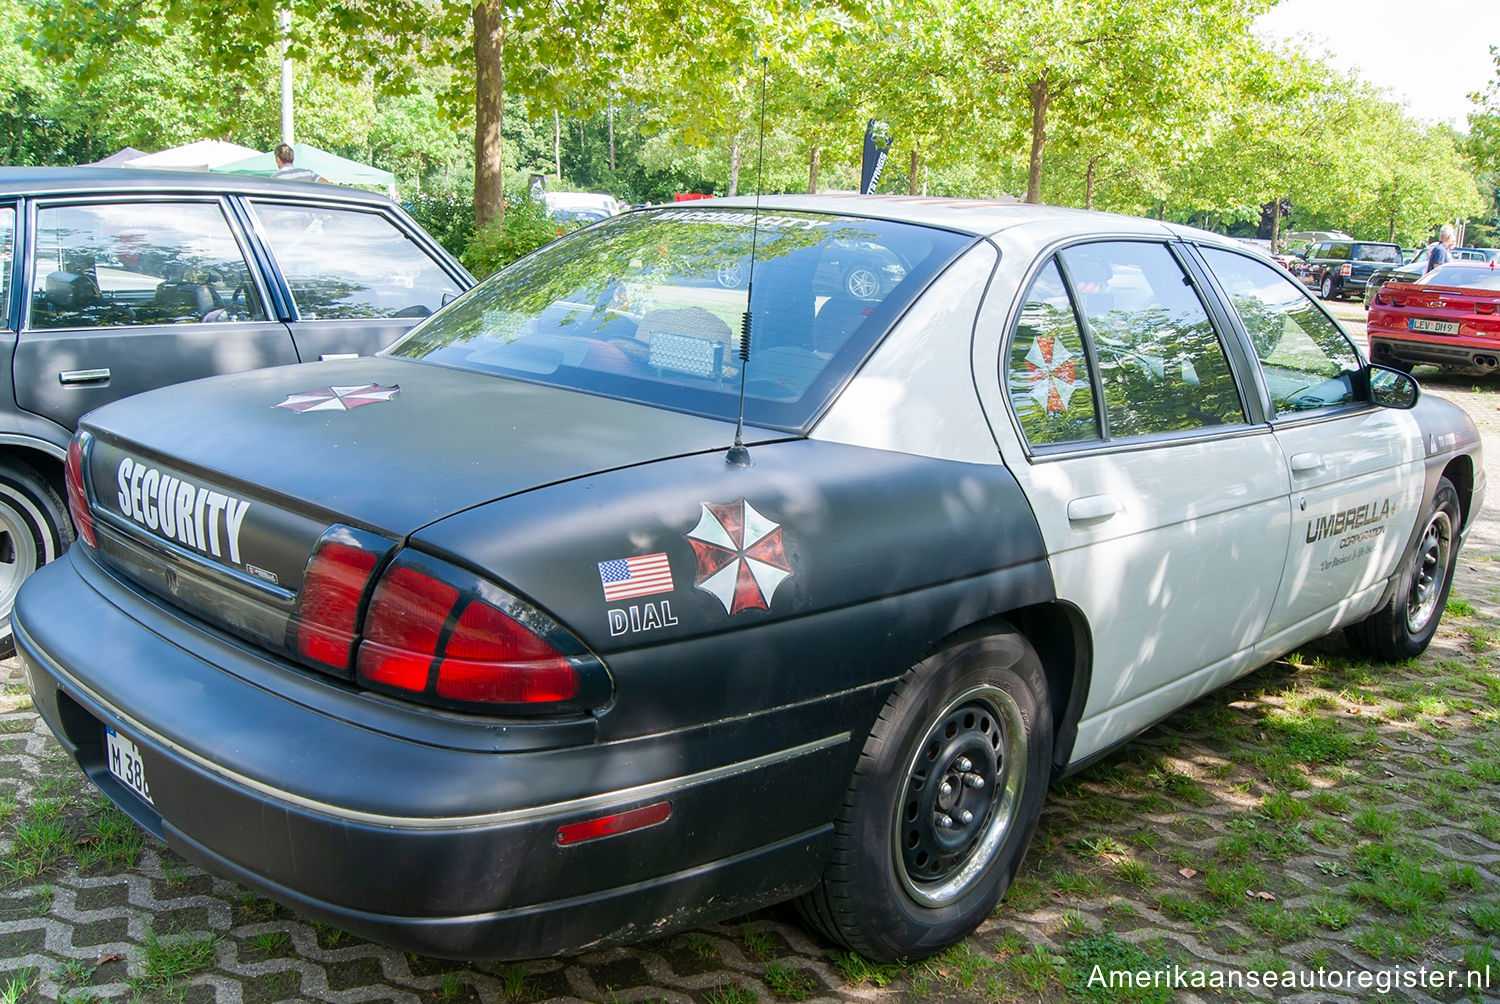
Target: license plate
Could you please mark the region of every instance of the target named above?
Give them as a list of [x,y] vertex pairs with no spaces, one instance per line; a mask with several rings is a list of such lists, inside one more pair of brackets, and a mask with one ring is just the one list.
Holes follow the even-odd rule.
[[147,802],[153,804],[139,749],[133,741],[117,733],[113,728],[106,726],[107,762],[110,773]]
[[1434,320],[1422,318],[1410,318],[1409,323],[1409,330],[1431,333],[1450,335],[1455,335],[1459,333],[1460,327],[1460,322]]

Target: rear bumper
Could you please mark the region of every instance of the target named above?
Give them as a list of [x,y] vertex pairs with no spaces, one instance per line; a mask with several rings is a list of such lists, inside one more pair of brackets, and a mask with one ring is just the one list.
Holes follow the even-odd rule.
[[[829,731],[872,695],[841,695],[771,712],[613,743],[597,743],[578,724],[518,726],[409,711],[305,675],[192,623],[126,589],[76,549],[29,580],[14,609],[17,646],[39,713],[93,782],[127,813],[188,858],[316,918],[409,951],[456,957],[522,958],[647,937],[790,897],[812,885],[826,860],[832,823],[852,755],[849,733]],[[666,801],[670,817],[652,827],[586,843],[559,846],[559,826]],[[154,803],[149,804],[113,777],[105,763],[105,724],[137,743]]]
[[1490,372],[1500,367],[1500,340],[1459,336],[1430,335],[1413,332],[1392,333],[1383,331],[1369,334],[1370,358],[1372,362],[1387,364],[1393,361],[1410,365],[1428,364],[1458,368],[1478,372]]

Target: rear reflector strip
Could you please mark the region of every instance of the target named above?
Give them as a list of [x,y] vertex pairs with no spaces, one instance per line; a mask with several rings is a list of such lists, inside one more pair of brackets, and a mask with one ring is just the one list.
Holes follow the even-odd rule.
[[560,827],[557,832],[556,841],[559,846],[568,846],[646,828],[666,821],[671,816],[671,802],[665,801],[647,806]]

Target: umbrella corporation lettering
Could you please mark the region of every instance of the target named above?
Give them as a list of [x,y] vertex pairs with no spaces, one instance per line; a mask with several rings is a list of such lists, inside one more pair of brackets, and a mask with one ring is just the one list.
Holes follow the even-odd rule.
[[[695,587],[715,596],[730,617],[746,609],[768,610],[779,585],[794,574],[783,547],[781,525],[762,515],[744,499],[728,504],[701,503],[698,524],[685,535],[693,549],[696,565]],[[666,552],[600,561],[597,566],[606,604],[675,592],[676,586]],[[668,598],[606,608],[610,637],[647,632],[679,624]]]
[[226,555],[235,565],[240,562],[240,532],[251,502],[192,482],[126,457],[118,465],[116,502],[121,513],[138,524],[204,554],[218,558]]
[[1372,500],[1363,504],[1309,520],[1305,536],[1306,543],[1311,544],[1330,538],[1338,538],[1336,549],[1344,553],[1323,562],[1320,570],[1324,571],[1368,555],[1374,550],[1373,540],[1386,532],[1387,522],[1398,510],[1397,503],[1388,497],[1380,501]]

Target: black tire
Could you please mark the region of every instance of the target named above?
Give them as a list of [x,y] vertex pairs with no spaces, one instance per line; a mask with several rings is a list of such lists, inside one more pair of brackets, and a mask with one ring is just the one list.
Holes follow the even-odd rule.
[[1334,298],[1334,290],[1332,278],[1326,275],[1321,282],[1320,291],[1320,297],[1325,300],[1330,300]]
[[1456,488],[1445,478],[1440,478],[1423,522],[1414,553],[1401,571],[1391,600],[1364,620],[1345,629],[1346,636],[1352,646],[1370,656],[1386,661],[1400,661],[1417,656],[1427,648],[1439,625],[1451,586],[1458,552],[1461,509]]
[[1034,833],[1049,778],[1053,736],[1046,682],[1038,657],[1023,635],[1006,630],[953,646],[917,664],[901,678],[866,741],[836,823],[833,853],[819,884],[798,903],[806,918],[826,935],[868,958],[886,961],[924,958],[962,939],[987,918],[1017,872]]
[[11,459],[0,459],[0,657],[7,656],[15,649],[10,617],[16,595],[24,579],[42,565],[59,557],[73,541],[74,533],[66,506],[46,480],[29,466]]

